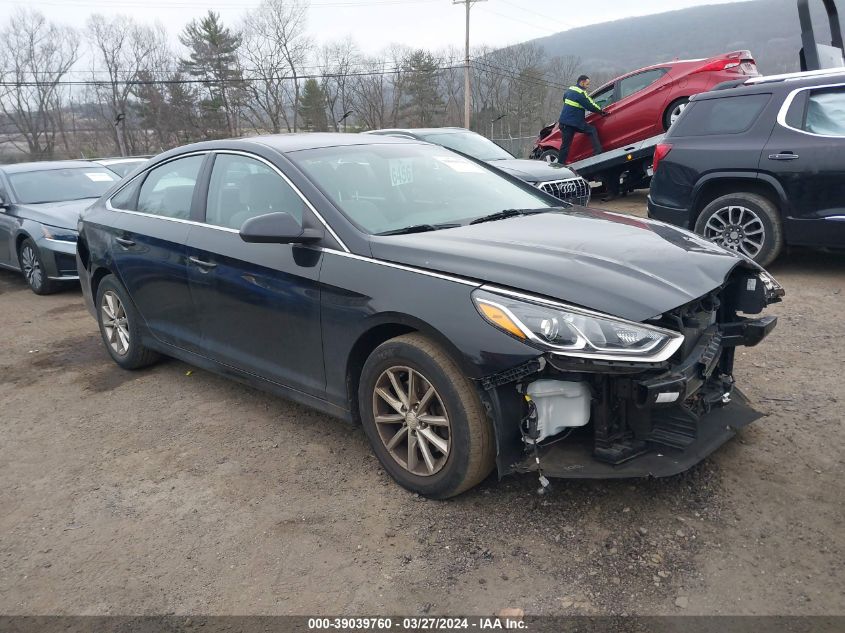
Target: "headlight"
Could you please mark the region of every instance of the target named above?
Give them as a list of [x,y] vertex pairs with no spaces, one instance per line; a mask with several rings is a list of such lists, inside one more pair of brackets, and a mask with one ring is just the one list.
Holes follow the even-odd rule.
[[70,242],[76,242],[78,238],[77,232],[69,229],[65,229],[49,226],[42,225],[42,232],[45,238],[50,240]]
[[683,343],[683,335],[677,332],[629,321],[574,307],[547,301],[539,298],[510,296],[481,289],[473,292],[473,300],[480,314],[495,327],[525,342],[562,355],[605,360],[620,360],[650,362],[658,362],[668,359]]
[[767,272],[762,270],[757,274],[762,283],[768,295],[772,296],[781,297],[785,295],[785,290],[777,280]]

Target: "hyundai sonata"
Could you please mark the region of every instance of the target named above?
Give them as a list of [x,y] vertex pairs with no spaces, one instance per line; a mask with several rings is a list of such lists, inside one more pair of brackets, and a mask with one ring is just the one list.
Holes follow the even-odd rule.
[[385,136],[307,134],[205,142],[166,152],[103,196],[82,218],[77,262],[88,307],[97,318],[106,349],[117,364],[128,370],[148,365],[164,354],[246,382],[362,425],[380,462],[402,486],[437,499],[453,496],[476,485],[490,473],[536,472],[544,485],[549,477],[670,476],[698,462],[756,416],[732,380],[735,346],[758,344],[775,326],[775,317],[753,317],[784,293],[778,284],[755,263],[682,230],[657,222],[571,206],[512,176],[439,146]]

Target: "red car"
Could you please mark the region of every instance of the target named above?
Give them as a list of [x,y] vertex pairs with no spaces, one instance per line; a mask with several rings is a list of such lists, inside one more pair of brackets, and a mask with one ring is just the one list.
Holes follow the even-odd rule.
[[[602,117],[593,113],[588,114],[587,121],[598,129],[600,139],[605,152],[664,133],[685,107],[692,95],[707,91],[722,82],[760,74],[749,51],[736,51],[708,59],[674,61],[656,65],[634,71],[603,85],[591,94],[593,100],[607,112],[608,116]],[[559,127],[555,124],[542,128],[531,157],[556,162],[562,141]],[[566,163],[579,161],[592,155],[592,147],[586,135],[576,133]]]

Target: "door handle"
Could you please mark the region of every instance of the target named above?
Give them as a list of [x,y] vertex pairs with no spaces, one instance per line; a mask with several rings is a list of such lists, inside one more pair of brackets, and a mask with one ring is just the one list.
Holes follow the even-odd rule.
[[206,271],[210,270],[216,267],[217,265],[216,263],[204,261],[192,256],[188,260]]
[[130,239],[117,237],[114,239],[117,243],[125,248],[129,248],[130,247],[135,246],[136,242]]
[[799,156],[793,153],[789,152],[782,153],[772,154],[767,157],[771,160],[778,160],[783,161],[794,160],[799,158]]

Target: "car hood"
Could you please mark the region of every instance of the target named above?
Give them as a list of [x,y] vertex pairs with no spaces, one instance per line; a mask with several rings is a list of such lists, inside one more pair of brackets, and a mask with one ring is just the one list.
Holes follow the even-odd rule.
[[569,179],[576,177],[576,173],[569,168],[557,163],[548,163],[538,160],[514,159],[489,161],[489,164],[523,180],[534,182],[544,182]]
[[643,321],[691,301],[722,285],[729,272],[744,259],[689,232],[661,223],[595,209],[577,208],[570,210],[534,215],[409,235],[374,237],[371,246],[374,258],[468,278],[539,295],[635,321]]
[[20,217],[60,228],[77,230],[77,225],[81,212],[94,203],[97,198],[87,198],[78,200],[32,204],[17,205],[17,213]]

